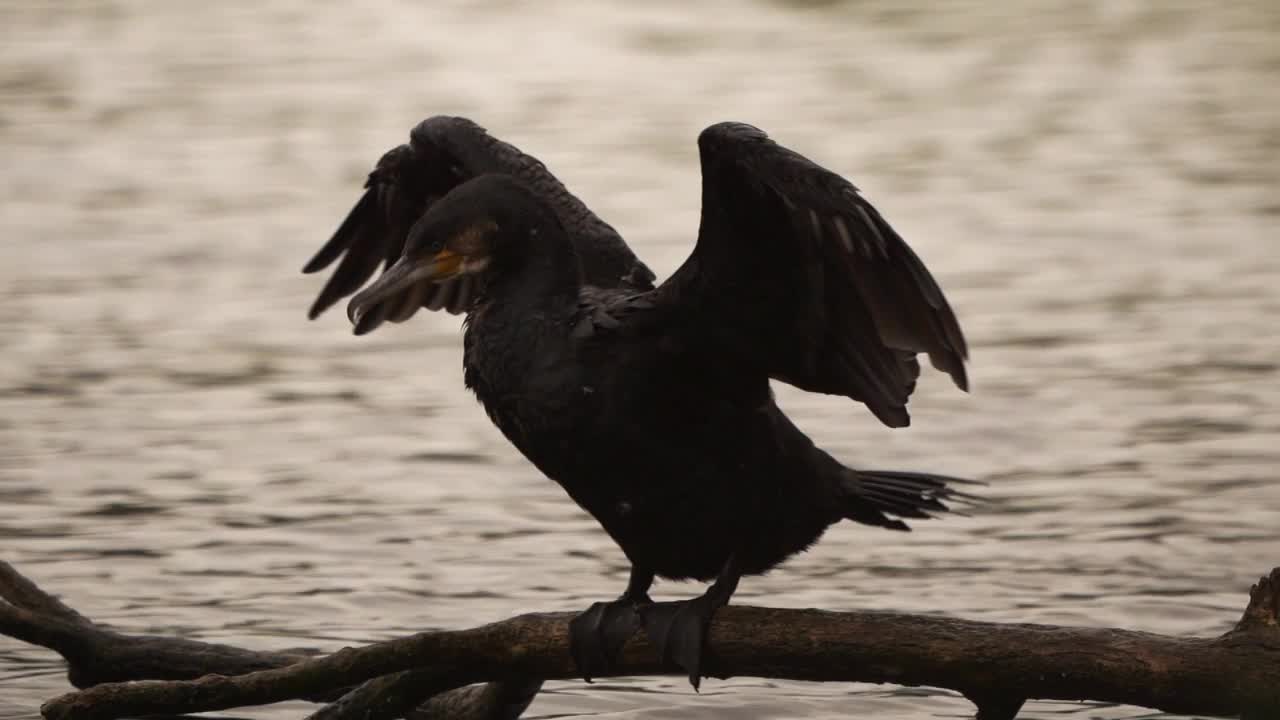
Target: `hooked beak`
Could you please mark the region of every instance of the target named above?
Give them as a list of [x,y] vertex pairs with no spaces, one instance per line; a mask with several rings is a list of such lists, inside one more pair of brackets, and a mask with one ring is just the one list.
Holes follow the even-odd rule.
[[466,256],[444,249],[429,259],[402,257],[382,274],[375,282],[352,298],[347,307],[348,318],[355,326],[355,333],[360,334],[372,327],[363,327],[362,320],[381,303],[420,282],[429,283],[443,281],[458,275],[462,270]]

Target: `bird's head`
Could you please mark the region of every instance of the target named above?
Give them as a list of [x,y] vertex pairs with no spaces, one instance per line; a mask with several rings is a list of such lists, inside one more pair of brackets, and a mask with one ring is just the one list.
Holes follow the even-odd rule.
[[370,328],[377,322],[362,323],[377,306],[421,284],[439,283],[464,275],[484,275],[485,282],[529,264],[529,258],[537,256],[539,243],[530,241],[541,233],[550,234],[560,229],[552,209],[521,181],[507,175],[482,175],[458,186],[428,208],[409,231],[401,256],[375,282],[353,297],[348,306],[348,316],[360,334],[367,323]]

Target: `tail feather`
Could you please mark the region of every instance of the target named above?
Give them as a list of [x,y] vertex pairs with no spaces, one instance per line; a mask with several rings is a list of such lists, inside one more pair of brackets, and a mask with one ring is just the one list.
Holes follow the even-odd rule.
[[850,471],[842,478],[841,487],[845,497],[844,517],[861,523],[905,531],[911,529],[901,518],[928,519],[945,512],[957,512],[951,505],[973,503],[979,498],[953,488],[958,484],[981,484],[974,481],[932,474],[901,471]]

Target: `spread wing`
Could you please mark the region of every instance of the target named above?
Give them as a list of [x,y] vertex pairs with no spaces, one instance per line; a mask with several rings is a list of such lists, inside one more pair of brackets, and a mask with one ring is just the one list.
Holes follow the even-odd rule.
[[[309,311],[312,319],[343,298],[362,288],[382,265],[384,270],[399,258],[410,228],[429,206],[462,182],[487,173],[511,174],[523,180],[552,205],[573,242],[581,265],[584,283],[600,287],[651,288],[654,274],[635,256],[613,228],[599,218],[561,184],[540,161],[489,135],[483,128],[466,118],[438,116],[423,121],[410,133],[410,142],[386,152],[368,178],[365,192],[332,237],[303,268],[304,273],[316,273],[342,258]],[[454,313],[464,312],[478,292],[479,277],[467,275],[427,287],[415,287],[377,309],[384,316],[368,326],[372,329],[383,320],[404,321],[422,307]]]
[[805,390],[846,396],[864,402],[887,426],[909,425],[906,405],[921,370],[915,355],[924,353],[962,389],[968,389],[964,363],[968,352],[960,327],[939,286],[916,254],[849,182],[775,142],[753,126],[723,122],[708,128],[698,137],[703,175],[702,219],[696,248],[684,265],[656,292],[664,305],[694,319],[695,331],[716,335],[733,347],[738,362],[760,363],[762,372]]

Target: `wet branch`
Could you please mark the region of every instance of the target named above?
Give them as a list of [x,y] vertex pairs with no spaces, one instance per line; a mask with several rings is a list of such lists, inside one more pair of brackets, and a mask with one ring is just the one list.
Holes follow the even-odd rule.
[[[1143,706],[1174,713],[1262,718],[1280,718],[1280,571],[1279,567],[1255,585],[1243,617],[1232,630],[1218,638],[1181,638],[1117,629],[991,623],[893,613],[817,611],[731,606],[721,611],[712,626],[707,670],[715,676],[743,675],[817,681],[853,681],[953,688],[977,704],[981,720],[1014,719],[1024,699],[1098,700]],[[323,699],[333,689],[366,684],[313,716],[319,718],[392,717],[429,695],[456,700],[449,712],[470,711],[470,700],[483,699],[518,715],[538,688],[520,678],[566,679],[576,676],[566,647],[569,613],[531,614],[468,630],[427,632],[230,677],[216,674],[189,680],[105,684],[56,698],[41,709],[48,720],[97,720],[131,715],[208,711],[301,698]],[[641,636],[626,646],[613,675],[667,674],[674,671],[661,666]],[[59,637],[57,612],[50,614],[46,638]],[[0,632],[11,632],[4,605],[0,604]],[[223,646],[209,646],[254,656],[258,654]],[[467,689],[460,686],[487,681],[499,682]],[[75,655],[67,656],[76,678]],[[0,591],[19,610],[9,593]]]

